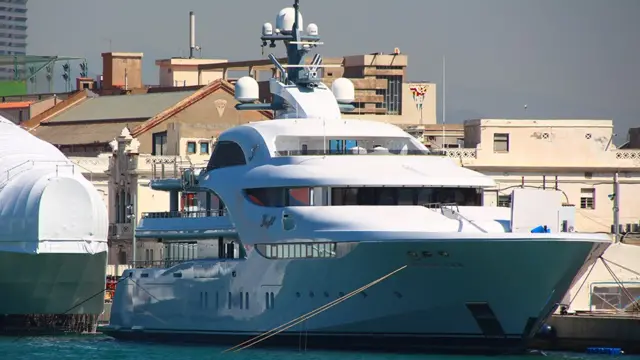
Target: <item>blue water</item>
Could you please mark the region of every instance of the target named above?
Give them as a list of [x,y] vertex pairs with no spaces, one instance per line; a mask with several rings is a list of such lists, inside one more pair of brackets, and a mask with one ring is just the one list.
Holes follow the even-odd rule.
[[[223,348],[218,347],[188,346],[173,346],[158,344],[143,344],[117,341],[102,335],[86,335],[80,336],[0,338],[0,359],[25,360],[47,359],[56,360],[86,360],[91,359],[112,360],[149,360],[164,359],[171,360],[175,359],[186,360],[226,359],[233,360],[411,360],[415,359],[426,360],[533,360],[537,359],[560,360],[589,360],[610,359],[614,356],[604,355],[594,355],[571,353],[550,353],[545,357],[538,355],[516,356],[456,356],[434,355],[419,355],[343,352],[284,350],[247,349],[239,352],[222,354]],[[640,360],[639,356],[625,356],[625,360]]]

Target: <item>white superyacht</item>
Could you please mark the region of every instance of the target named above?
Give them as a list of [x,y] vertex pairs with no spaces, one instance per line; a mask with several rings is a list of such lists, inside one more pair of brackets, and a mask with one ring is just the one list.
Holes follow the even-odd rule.
[[[199,209],[144,214],[137,230],[138,238],[155,238],[165,243],[165,267],[126,270],[116,289],[109,325],[100,330],[118,339],[238,344],[275,328],[280,330],[257,345],[286,345],[309,348],[331,347],[400,350],[411,348],[442,351],[515,351],[527,349],[528,341],[557,306],[574,281],[610,245],[609,235],[572,232],[570,208],[563,207],[558,191],[521,189],[513,193],[513,208],[482,207],[483,189],[494,186],[492,178],[459,166],[446,157],[436,156],[410,135],[393,125],[372,121],[343,119],[340,113],[353,109],[354,87],[348,79],[337,79],[330,89],[321,82],[317,71],[323,66],[319,54],[306,66],[305,55],[319,44],[318,27],[311,23],[304,34],[297,0],[293,7],[280,11],[275,26],[263,25],[263,45],[284,41],[289,59],[285,66],[269,55],[280,74],[270,81],[272,104],[258,103],[258,83],[248,76],[236,82],[237,109],[274,109],[277,119],[234,127],[220,134],[207,167],[198,174],[186,171],[182,179],[153,181],[153,189],[196,194]],[[312,312],[295,326],[279,327]]]

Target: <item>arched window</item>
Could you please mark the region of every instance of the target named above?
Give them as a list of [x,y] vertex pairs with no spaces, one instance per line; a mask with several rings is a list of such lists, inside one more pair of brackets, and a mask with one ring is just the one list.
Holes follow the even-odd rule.
[[246,164],[246,160],[245,155],[241,147],[236,143],[232,141],[218,141],[215,146],[207,167],[207,171],[221,168]]

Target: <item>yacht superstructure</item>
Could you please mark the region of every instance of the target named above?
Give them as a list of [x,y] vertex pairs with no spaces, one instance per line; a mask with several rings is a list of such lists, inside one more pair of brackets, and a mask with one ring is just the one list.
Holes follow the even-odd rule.
[[[512,208],[482,207],[483,189],[494,186],[492,178],[459,166],[446,157],[435,156],[410,135],[393,125],[372,121],[343,119],[340,113],[353,109],[354,87],[348,79],[337,79],[330,89],[319,80],[323,60],[318,54],[306,65],[304,55],[319,44],[318,27],[311,23],[303,35],[298,0],[293,7],[280,11],[275,26],[264,24],[262,40],[266,46],[282,40],[287,48],[288,64],[280,64],[273,55],[269,56],[280,74],[269,82],[273,103],[258,103],[258,85],[253,78],[243,77],[236,84],[237,109],[270,109],[276,112],[276,120],[245,124],[220,134],[207,167],[198,172],[190,168],[181,179],[152,181],[151,188],[171,192],[173,206],[169,212],[144,214],[135,234],[140,238],[157,238],[166,244],[166,267],[126,270],[115,294],[110,323],[101,330],[115,338],[172,341],[196,341],[237,344],[340,298],[339,304],[260,343],[299,345],[302,338],[308,348],[328,347],[405,349],[409,347],[444,350],[481,351],[522,350],[577,278],[611,243],[607,235],[572,232],[572,209],[562,206],[562,194],[558,191],[522,189],[514,191]],[[177,207],[179,193],[194,194],[199,210],[182,210]],[[386,275],[385,280],[349,298],[344,296]]]
[[7,327],[34,326],[26,317],[42,315],[65,315],[88,314],[99,315],[103,310],[104,302],[102,297],[87,298],[105,289],[108,220],[106,207],[99,193],[74,164],[52,145],[35,137],[6,119],[0,117],[0,290],[0,332]]

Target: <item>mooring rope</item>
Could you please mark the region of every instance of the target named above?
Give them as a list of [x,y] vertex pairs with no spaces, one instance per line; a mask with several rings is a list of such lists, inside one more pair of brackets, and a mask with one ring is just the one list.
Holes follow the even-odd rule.
[[408,265],[405,265],[375,280],[360,288],[353,291],[310,312],[268,331],[246,341],[224,351],[223,354],[231,351],[236,352],[255,345],[292,327],[334,306],[383,281],[408,267]]
[[597,260],[603,258],[599,257],[598,257],[591,266],[590,269],[584,278],[581,284],[571,300],[567,306],[568,310],[572,304],[576,299],[579,294],[579,293],[589,278],[592,271],[593,271],[597,264]]

